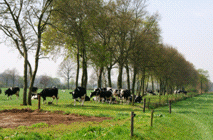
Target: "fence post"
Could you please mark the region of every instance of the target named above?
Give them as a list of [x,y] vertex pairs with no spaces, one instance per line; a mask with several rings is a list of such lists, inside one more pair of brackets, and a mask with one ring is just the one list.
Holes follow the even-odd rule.
[[153,116],[154,110],[152,110],[151,113],[151,126],[153,126]]
[[134,124],[134,117],[135,115],[133,111],[131,113],[131,138],[133,136]]
[[38,96],[38,110],[40,110],[40,95],[36,95]]
[[145,112],[146,102],[146,98],[144,98],[143,104],[144,102],[143,107],[143,112]]
[[171,100],[169,100],[169,112],[171,115]]

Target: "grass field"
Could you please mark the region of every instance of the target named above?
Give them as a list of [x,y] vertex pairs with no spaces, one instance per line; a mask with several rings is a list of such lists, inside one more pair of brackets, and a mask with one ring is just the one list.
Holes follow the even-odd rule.
[[[193,139],[198,140],[202,139],[211,140],[213,136],[213,125],[212,127],[213,119],[213,94],[205,94],[177,102],[172,104],[172,113],[169,114],[168,106],[160,107],[154,109],[154,122],[152,128],[150,125],[150,115],[151,110],[147,110],[143,114],[143,104],[136,104],[135,106],[119,104],[114,104],[112,105],[93,102],[86,102],[83,107],[78,104],[74,107],[72,98],[68,90],[65,93],[59,92],[59,100],[58,105],[41,105],[42,110],[56,111],[60,110],[72,114],[72,113],[89,116],[112,117],[112,119],[104,121],[100,123],[96,122],[76,122],[69,125],[63,124],[50,126],[44,123],[35,124],[31,126],[20,126],[15,129],[4,128],[0,128],[0,139],[61,139],[126,139],[130,139],[130,115],[131,111],[134,111],[136,115],[134,118],[134,135],[132,139],[142,139],[146,140],[149,139],[153,140],[166,139],[170,140],[172,139],[189,140]],[[13,95],[13,100],[7,100],[7,98],[3,92],[0,96],[0,110],[16,108],[18,109],[29,108],[33,110],[37,109],[37,100],[32,100],[32,106],[20,106],[22,103],[22,94],[17,101]],[[146,99],[151,98],[151,102],[159,103],[159,96],[147,96]],[[161,97],[160,100],[162,102],[168,99],[174,99],[172,95],[167,97]],[[47,98],[47,101],[51,101],[51,98]],[[21,89],[20,93],[23,93]],[[183,98],[181,96],[177,98]]]

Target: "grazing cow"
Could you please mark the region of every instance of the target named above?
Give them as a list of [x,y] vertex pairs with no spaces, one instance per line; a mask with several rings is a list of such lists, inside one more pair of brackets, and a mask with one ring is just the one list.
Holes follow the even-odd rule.
[[82,107],[85,100],[86,97],[87,99],[86,94],[86,89],[82,87],[78,87],[72,92],[69,93],[72,94],[74,101],[74,107],[76,105],[76,101],[79,97],[82,102],[81,106],[82,104]]
[[135,102],[137,103],[141,103],[142,99],[142,96],[140,94],[138,97],[138,94],[135,98]]
[[156,93],[155,93],[151,90],[147,90],[147,93],[154,95],[156,95]]
[[126,89],[121,89],[120,94],[120,98],[127,101],[128,105],[129,104],[131,96],[131,94],[130,90]]
[[37,94],[37,92],[38,88],[36,87],[32,87],[32,92],[33,94]]
[[18,87],[12,87],[8,88],[5,92],[5,96],[6,94],[8,96],[8,100],[10,95],[10,99],[12,99],[11,95],[12,96],[14,93],[18,99],[19,95],[20,88]]
[[32,87],[31,99],[33,100],[34,99],[38,99],[37,92],[38,88],[36,87]]
[[113,103],[112,102],[113,95],[111,91],[109,91],[105,88],[97,88],[97,90],[96,88],[94,92],[91,92],[90,97],[91,98],[94,96],[96,96],[96,100],[98,97],[99,103],[101,99],[102,100],[102,104],[105,100],[109,100],[109,103]]
[[94,96],[96,97],[92,99],[94,100],[97,101],[99,100],[100,101],[99,97],[101,90],[101,88],[98,88],[94,89],[94,91],[90,93],[90,99]]
[[36,94],[39,95],[43,98],[43,104],[46,103],[46,97],[51,97],[54,99],[50,102],[54,102],[53,101],[56,97],[56,105],[58,102],[58,98],[59,100],[58,93],[58,88],[54,87],[52,88],[47,88],[43,89],[40,93]]
[[120,97],[120,90],[116,89],[115,89],[112,91],[113,95],[113,96],[118,97]]
[[174,92],[175,94],[180,93],[184,93],[186,96],[187,92],[188,91],[182,90],[175,90]]

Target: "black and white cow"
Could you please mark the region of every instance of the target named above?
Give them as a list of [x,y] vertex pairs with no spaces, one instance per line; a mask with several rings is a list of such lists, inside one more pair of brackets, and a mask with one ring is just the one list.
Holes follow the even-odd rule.
[[38,88],[36,87],[32,87],[32,93],[37,94],[37,92]]
[[135,102],[137,103],[141,103],[142,99],[142,96],[140,94],[138,97],[138,94],[135,98]]
[[20,89],[19,87],[12,87],[8,88],[5,92],[5,95],[7,95],[9,100],[9,96],[10,98],[11,99],[13,98],[11,96],[15,94],[17,98],[19,97],[19,93]]
[[96,88],[94,92],[91,92],[90,97],[91,98],[94,96],[96,96],[96,101],[97,99],[100,103],[101,99],[103,104],[103,102],[108,100],[110,104],[111,102],[112,104],[113,95],[111,90],[107,90],[107,88],[97,88],[97,90]]
[[[50,102],[54,102],[53,101],[56,97],[56,105],[58,102],[58,98],[59,100],[58,93],[58,88],[54,87],[52,88],[47,88],[43,89],[40,93],[36,94],[39,95],[43,98],[43,104],[46,103],[46,97],[51,97],[54,99]],[[34,96],[35,98],[37,97],[35,96]],[[33,96],[32,97],[33,99]]]
[[147,90],[147,93],[154,95],[156,95],[156,93],[155,93],[151,90]]
[[38,99],[37,92],[38,88],[36,87],[32,87],[31,99],[33,100],[34,99]]
[[127,100],[125,101],[129,104],[131,96],[131,93],[129,89],[121,89],[120,92],[120,98],[124,100]]
[[[74,107],[76,104],[76,102],[79,97],[82,103],[81,105],[83,106],[86,96],[86,89],[82,87],[78,87],[72,92],[69,93],[72,94],[74,101]],[[87,99],[88,101],[88,98]]]
[[187,92],[188,91],[182,90],[175,90],[174,92],[175,94],[180,93],[184,93],[186,96]]

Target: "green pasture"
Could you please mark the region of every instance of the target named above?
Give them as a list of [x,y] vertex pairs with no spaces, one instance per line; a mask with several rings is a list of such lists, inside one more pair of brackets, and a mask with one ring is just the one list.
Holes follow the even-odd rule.
[[[64,111],[64,114],[71,114],[73,113],[81,115],[104,117],[110,117],[113,119],[100,122],[76,122],[69,125],[65,124],[53,125],[50,126],[44,123],[40,123],[29,126],[20,126],[14,129],[6,129],[0,128],[0,139],[40,139],[108,139],[130,139],[130,114],[132,110],[136,115],[134,118],[134,135],[131,139],[140,139],[145,140],[149,139],[154,140],[164,139],[191,140],[191,139],[198,140],[203,139],[208,140],[212,139],[213,130],[212,126],[213,120],[213,94],[205,94],[197,96],[191,98],[187,98],[183,95],[167,96],[157,96],[147,95],[146,100],[151,102],[150,108],[154,109],[154,122],[152,128],[150,125],[150,121],[151,109],[146,109],[145,114],[143,111],[143,103],[137,103],[133,106],[124,104],[116,104],[110,105],[106,103],[86,102],[83,107],[78,103],[74,107],[72,97],[67,89],[65,93],[59,91],[59,101],[57,106],[55,103],[51,105],[44,104],[46,105],[41,104],[41,110],[58,111]],[[32,106],[21,106],[22,102],[22,89],[20,92],[20,97],[17,101],[14,95],[12,100],[8,100],[4,93],[0,94],[0,110],[18,108],[16,109],[29,108],[33,110],[37,109],[37,100],[32,100]],[[168,106],[155,107],[155,104],[166,104],[168,100],[177,101],[172,103],[172,112],[170,115]],[[52,100],[51,98],[47,98],[47,102]]]

